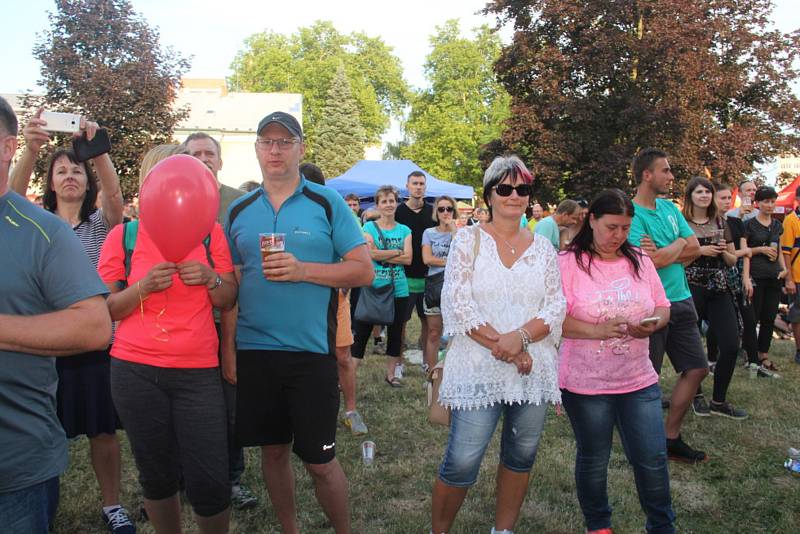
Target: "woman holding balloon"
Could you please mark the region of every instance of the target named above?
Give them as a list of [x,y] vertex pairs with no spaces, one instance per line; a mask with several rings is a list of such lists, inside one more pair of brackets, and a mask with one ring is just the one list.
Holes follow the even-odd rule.
[[99,272],[111,291],[108,302],[112,319],[120,322],[111,355],[111,381],[113,398],[126,429],[139,472],[147,512],[156,532],[179,532],[181,528],[179,484],[182,475],[187,497],[194,510],[199,533],[228,532],[230,493],[228,478],[226,415],[218,367],[217,340],[211,308],[231,309],[238,291],[226,238],[216,219],[218,192],[215,178],[199,160],[185,155],[174,155],[156,164],[140,185],[140,225],[120,225],[110,233],[101,253]]

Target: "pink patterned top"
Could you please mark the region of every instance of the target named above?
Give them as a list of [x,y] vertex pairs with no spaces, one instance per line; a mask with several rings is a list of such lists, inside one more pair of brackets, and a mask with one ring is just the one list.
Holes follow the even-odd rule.
[[[652,260],[646,256],[641,257],[639,278],[635,275],[633,267],[627,257],[616,260],[593,259],[590,275],[580,268],[573,253],[560,253],[558,260],[567,307],[567,315],[585,322],[597,324],[618,316],[626,317],[630,323],[652,315],[655,307],[670,307]],[[649,358],[649,340],[626,337],[621,339],[601,340],[563,338],[560,346],[559,387],[574,393],[587,395],[628,393],[650,386],[659,380]]]

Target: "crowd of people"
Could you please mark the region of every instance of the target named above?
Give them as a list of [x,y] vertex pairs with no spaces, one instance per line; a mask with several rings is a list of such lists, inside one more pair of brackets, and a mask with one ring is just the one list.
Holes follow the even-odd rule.
[[[405,200],[392,185],[377,189],[373,208],[362,210],[362,199],[326,188],[322,170],[306,162],[302,126],[289,114],[274,111],[259,121],[254,149],[263,179],[235,189],[219,183],[218,218],[208,236],[179,262],[166,261],[144,226],[126,216],[118,176],[108,153],[83,162],[70,149],[57,149],[47,162],[42,210],[24,199],[40,151],[51,137],[37,112],[21,130],[27,144],[12,171],[19,125],[7,101],[0,101],[0,268],[0,479],[0,524],[5,533],[46,533],[57,511],[59,480],[68,460],[67,439],[85,435],[102,502],[101,514],[111,533],[134,534],[136,525],[120,500],[121,453],[117,430],[125,429],[137,470],[146,516],[159,534],[181,532],[181,490],[191,505],[199,533],[227,533],[231,510],[258,506],[258,499],[242,481],[245,447],[260,447],[263,481],[282,532],[299,533],[291,454],[297,455],[310,476],[319,505],[336,533],[350,533],[347,477],[335,456],[338,423],[356,435],[369,434],[356,402],[358,364],[385,328],[386,388],[404,387],[406,326],[416,311],[422,326],[419,342],[425,372],[445,362],[439,402],[450,411],[449,433],[432,493],[431,533],[449,532],[478,472],[498,423],[502,420],[493,534],[512,534],[525,499],[549,405],[564,405],[576,439],[575,486],[587,533],[609,534],[613,525],[606,480],[615,427],[631,466],[648,533],[676,532],[667,460],[704,463],[710,455],[689,445],[680,430],[687,412],[744,420],[749,414],[727,398],[741,346],[752,375],[776,379],[778,368],[769,357],[773,326],[783,292],[793,300],[787,320],[799,331],[800,217],[791,212],[782,224],[773,217],[776,191],[747,181],[737,185],[742,205],[732,210],[732,188],[700,176],[689,181],[679,208],[667,198],[674,180],[667,154],[654,148],[638,152],[630,169],[638,187],[633,198],[614,188],[591,199],[564,199],[549,216],[532,197],[534,176],[517,156],[497,156],[483,174],[483,205],[460,223],[458,201],[445,195],[426,202],[426,175],[416,171],[407,176]],[[216,178],[223,165],[220,143],[205,133],[193,133],[182,144],[160,145],[142,155],[140,189],[158,162],[181,153],[198,158]],[[679,376],[668,399],[658,381],[665,353]],[[285,248],[275,253],[262,247],[262,233],[283,233]],[[82,118],[80,134],[91,140],[99,125]],[[714,374],[709,403],[701,385],[712,368]]]

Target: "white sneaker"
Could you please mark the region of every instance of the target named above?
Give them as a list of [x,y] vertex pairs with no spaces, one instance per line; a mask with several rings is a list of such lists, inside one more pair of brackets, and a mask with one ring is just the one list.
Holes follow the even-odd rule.
[[403,379],[404,370],[404,366],[403,364],[399,364],[395,367],[394,376],[394,377],[401,380]]

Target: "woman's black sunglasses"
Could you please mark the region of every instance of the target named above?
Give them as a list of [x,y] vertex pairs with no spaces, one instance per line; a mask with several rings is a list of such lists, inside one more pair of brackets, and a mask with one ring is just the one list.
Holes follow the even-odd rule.
[[455,209],[451,206],[439,206],[436,210],[440,213],[449,212],[447,213],[452,213],[454,210]]
[[511,195],[512,191],[516,191],[518,196],[521,197],[530,196],[532,191],[532,186],[529,184],[520,184],[515,187],[508,184],[499,184],[494,187],[496,193],[500,196],[507,197]]

